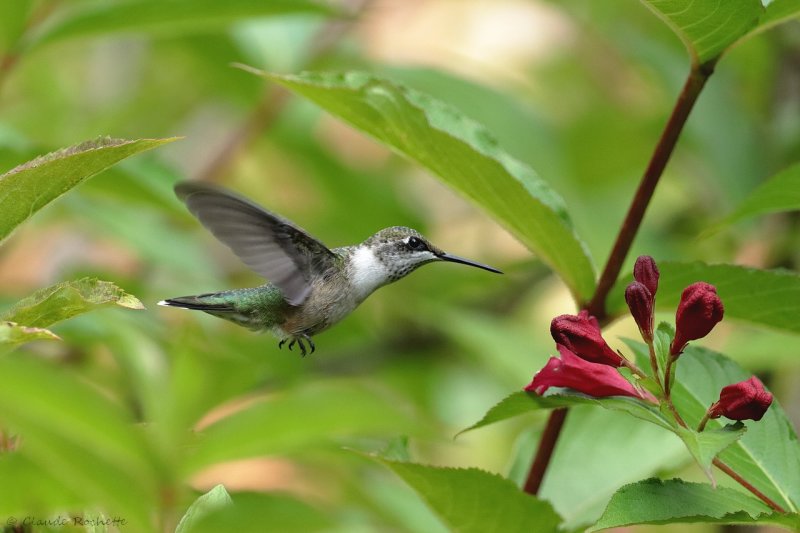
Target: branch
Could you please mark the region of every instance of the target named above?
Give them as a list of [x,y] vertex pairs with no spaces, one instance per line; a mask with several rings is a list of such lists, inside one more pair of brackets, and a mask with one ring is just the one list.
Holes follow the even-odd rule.
[[641,224],[643,217],[687,119],[698,97],[714,69],[714,61],[692,68],[669,119],[655,148],[629,209],[597,285],[594,295],[587,308],[589,313],[601,321],[607,318],[605,306],[606,300],[618,277],[623,264]]
[[[693,65],[669,119],[656,146],[626,215],[593,296],[586,309],[602,323],[606,322],[608,318],[605,308],[606,299],[616,280],[645,214],[659,180],[662,175],[690,113],[708,79],[713,72],[715,61],[700,65]],[[531,466],[524,490],[532,495],[537,493],[552,455],[566,415],[566,410],[558,409],[551,413],[544,433]]]
[[563,408],[553,410],[548,420],[547,424],[541,438],[537,452],[524,486],[524,491],[530,494],[537,494],[541,485],[546,470],[568,413],[568,409]]
[[719,458],[715,458],[712,462],[716,466],[761,500],[772,509],[785,515],[787,511],[767,496],[761,492],[723,462]]

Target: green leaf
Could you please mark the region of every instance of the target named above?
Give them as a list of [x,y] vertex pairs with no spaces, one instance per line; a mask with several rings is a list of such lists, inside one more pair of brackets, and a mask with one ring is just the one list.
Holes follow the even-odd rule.
[[216,533],[222,531],[234,531],[319,532],[328,532],[337,530],[329,517],[318,509],[291,496],[278,493],[242,493],[232,495],[232,504],[218,506],[201,516],[186,529],[184,533]]
[[650,479],[624,486],[615,493],[602,516],[590,531],[641,524],[694,523],[742,524],[753,523],[769,523],[786,526],[795,529],[800,525],[798,514],[786,515],[774,513],[763,503],[751,496],[735,489],[722,487],[714,488],[707,484],[692,483],[677,479],[663,481],[658,479]]
[[[39,361],[26,358],[0,357],[0,374],[3,378],[3,385],[0,389],[0,425],[13,433],[23,436],[24,443],[17,452],[49,473],[57,482],[71,493],[70,500],[81,499],[83,508],[99,506],[108,513],[125,518],[132,530],[148,530],[158,494],[159,479],[167,472],[164,465],[157,466],[148,445],[134,424],[130,414],[92,386],[75,377],[63,367],[56,368]],[[41,491],[19,495],[19,500],[26,502],[29,510],[41,506],[43,494],[53,494],[44,486]],[[48,501],[49,505],[57,506],[68,502]]]
[[716,60],[723,52],[757,25],[763,10],[760,0],[739,0],[735,1],[707,0],[643,0],[644,4],[663,20],[682,39],[695,63],[700,64]]
[[492,215],[561,276],[579,302],[585,301],[593,292],[595,284],[594,269],[585,247],[575,233],[562,200],[533,170],[504,152],[486,129],[445,104],[426,95],[365,73],[351,72],[342,74],[308,73],[292,76],[283,76],[248,69],[303,96],[399,153],[417,162]]
[[6,345],[13,346],[36,340],[57,340],[60,338],[57,335],[46,329],[33,327],[22,326],[16,323],[8,321],[0,322],[0,345]]
[[513,482],[498,475],[477,469],[443,468],[411,463],[380,460],[414,489],[452,530],[464,533],[513,532],[555,532],[561,520],[549,504],[521,491]]
[[762,184],[751,193],[737,208],[710,231],[716,230],[723,226],[748,218],[764,214],[789,211],[800,210],[800,164],[795,164],[777,174]]
[[594,398],[566,389],[558,389],[554,388],[545,395],[541,396],[534,393],[520,391],[513,393],[502,400],[488,411],[481,420],[463,430],[459,434],[524,414],[532,411],[581,405],[598,405],[608,409],[626,412],[634,416],[671,430],[670,422],[661,415],[655,406],[631,398],[623,397]]
[[[774,401],[761,421],[746,421],[747,432],[738,440],[723,450],[719,457],[725,463],[785,509],[796,513],[800,499],[800,445],[793,428],[777,401]],[[748,379],[751,375],[732,361],[720,354],[690,344],[678,360],[676,367],[676,381],[671,393],[675,406],[690,427],[698,424],[709,406],[719,398],[719,392],[724,386]],[[706,430],[721,427],[721,421],[709,420]],[[632,349],[646,351],[646,346],[639,343],[630,343]]]
[[19,225],[47,204],[88,178],[108,168],[121,160],[143,151],[174,141],[176,138],[162,139],[146,139],[133,141],[107,138],[101,138],[67,148],[42,156],[17,167],[0,176],[0,242],[4,239]]
[[743,424],[737,423],[718,428],[708,429],[699,433],[693,430],[680,427],[675,428],[676,433],[683,441],[692,455],[711,482],[715,485],[715,480],[712,470],[712,461],[723,450],[742,437],[747,428]]
[[303,448],[328,446],[337,439],[358,435],[395,435],[399,433],[420,434],[421,421],[408,412],[397,400],[381,391],[355,382],[343,380],[330,382],[318,382],[256,403],[221,420],[202,430],[196,446],[187,457],[186,467],[192,471],[208,465],[229,460],[266,455],[293,453]]
[[112,283],[90,278],[84,278],[79,280],[64,282],[42,289],[18,302],[9,310],[2,315],[1,319],[39,328],[49,326],[55,323],[92,310],[99,307],[114,305],[132,309],[144,309],[142,303],[135,297],[127,293]]
[[222,484],[218,484],[206,493],[198,497],[191,505],[178,523],[175,533],[187,533],[192,530],[203,517],[218,509],[232,505],[232,499]]
[[242,19],[277,15],[304,13],[330,15],[336,11],[328,5],[319,1],[309,0],[228,0],[221,2],[217,0],[172,0],[168,2],[132,1],[109,3],[89,3],[77,6],[62,19],[50,26],[30,44],[34,46],[70,38],[122,32],[146,32],[172,36],[182,33],[212,30],[222,28]]
[[[677,436],[658,427],[615,412],[588,406],[578,406],[570,409],[557,446],[540,491],[540,497],[552,503],[556,510],[564,519],[563,531],[582,531],[599,518],[613,494],[622,486],[663,472],[679,469],[685,464],[687,456],[684,445]],[[527,473],[533,453],[532,449],[524,458],[525,467],[523,476]]]
[[[800,275],[793,272],[780,270],[763,270],[727,264],[710,265],[700,262],[677,262],[666,261],[659,262],[660,276],[657,303],[658,308],[674,312],[684,288],[698,280],[714,284],[725,307],[725,320],[737,319],[772,328],[800,333],[800,321],[795,319],[800,313]],[[612,314],[618,315],[625,312],[623,293],[628,277],[619,279],[609,299],[608,306]]]

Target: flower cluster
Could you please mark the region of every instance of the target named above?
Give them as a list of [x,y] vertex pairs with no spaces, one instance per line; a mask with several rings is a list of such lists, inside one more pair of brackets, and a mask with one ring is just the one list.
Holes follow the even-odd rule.
[[[597,319],[584,310],[577,315],[561,315],[552,320],[550,330],[560,356],[550,358],[524,390],[542,395],[551,387],[565,387],[593,397],[625,396],[656,404],[664,403],[674,412],[679,423],[685,425],[672,404],[669,385],[674,377],[675,364],[689,342],[705,337],[723,317],[724,307],[714,286],[704,282],[693,283],[684,289],[676,312],[675,331],[663,369],[659,368],[654,346],[654,309],[660,274],[655,262],[650,256],[640,256],[634,266],[634,281],[625,289],[625,301],[650,352],[652,375],[648,376],[633,363],[611,348],[604,339]],[[720,399],[709,408],[698,429],[702,432],[708,419],[724,416],[733,420],[760,420],[772,402],[772,395],[764,389],[763,385],[755,376],[745,381],[724,387],[720,394]],[[620,366],[629,369],[634,376],[629,380],[619,370]],[[650,383],[646,389],[640,383]],[[659,394],[658,400],[650,391]]]

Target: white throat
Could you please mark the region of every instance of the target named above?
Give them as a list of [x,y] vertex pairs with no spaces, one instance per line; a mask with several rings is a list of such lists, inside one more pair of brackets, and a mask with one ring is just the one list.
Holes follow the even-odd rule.
[[371,249],[365,246],[359,246],[355,251],[351,257],[351,282],[354,290],[359,300],[363,300],[376,289],[387,283],[390,277],[390,272],[383,263],[379,260]]

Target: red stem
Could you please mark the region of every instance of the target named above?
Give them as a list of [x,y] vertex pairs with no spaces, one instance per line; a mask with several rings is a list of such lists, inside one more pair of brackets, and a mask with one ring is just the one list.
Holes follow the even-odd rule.
[[640,226],[648,206],[691,110],[710,75],[713,73],[714,62],[692,69],[679,96],[675,106],[649,162],[629,209],[600,278],[593,297],[587,308],[590,314],[601,320],[607,318],[605,306],[606,300],[618,277],[622,266]]
[[540,440],[536,456],[530,470],[524,486],[524,491],[530,494],[537,494],[541,485],[543,478],[556,444],[558,438],[569,410],[565,408],[560,408],[552,411]]
[[761,492],[723,462],[719,458],[715,458],[712,462],[717,467],[761,500],[768,506],[779,513],[785,514],[787,511],[767,496]]
[[[618,277],[623,263],[629,251],[659,180],[673,151],[679,136],[697,99],[714,68],[714,61],[701,65],[693,65],[669,119],[655,148],[620,230],[592,298],[585,308],[602,323],[608,320],[605,305],[607,297]],[[537,493],[551,458],[566,415],[566,409],[559,409],[552,412],[531,466],[524,490],[532,495]]]

